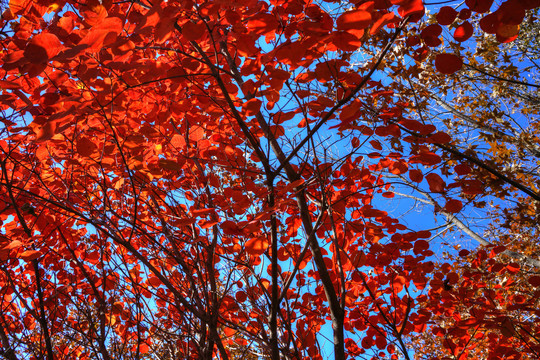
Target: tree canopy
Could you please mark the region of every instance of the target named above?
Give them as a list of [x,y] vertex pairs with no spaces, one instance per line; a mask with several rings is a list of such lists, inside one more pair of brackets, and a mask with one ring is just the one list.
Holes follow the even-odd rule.
[[540,181],[538,0],[470,0],[432,4],[418,0],[331,1],[319,0],[185,0],[181,1],[11,0],[0,17],[0,90],[0,355],[7,359],[162,359],[540,359],[540,264],[538,242]]

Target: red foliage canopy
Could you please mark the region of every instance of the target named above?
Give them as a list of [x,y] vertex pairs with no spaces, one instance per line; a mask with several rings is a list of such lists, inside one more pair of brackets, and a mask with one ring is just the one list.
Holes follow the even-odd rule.
[[[464,156],[454,183],[436,170],[443,158],[437,153],[453,143],[451,138],[431,125],[408,118],[403,111],[410,105],[394,101],[392,90],[374,76],[394,47],[420,44],[418,39],[406,39],[407,25],[422,20],[425,8],[420,0],[352,2],[346,6],[330,1],[279,0],[203,1],[80,1],[12,0],[2,16],[2,73],[0,103],[2,110],[0,197],[0,353],[8,359],[233,358],[324,358],[319,335],[330,323],[333,333],[333,356],[337,359],[365,355],[409,358],[407,340],[431,326],[435,333],[447,334],[431,320],[441,312],[452,310],[468,298],[465,290],[451,297],[430,259],[429,231],[409,229],[377,205],[376,199],[395,197],[389,174],[448,197],[445,207],[436,211],[459,212],[463,203],[447,195],[448,189],[461,189],[469,195],[483,191],[481,182],[465,178],[468,158]],[[509,0],[482,18],[480,27],[504,42],[514,38],[526,10],[540,5],[537,1]],[[443,28],[455,21],[456,11],[443,6],[434,27],[421,37],[434,45]],[[450,51],[436,56],[435,65],[443,75],[461,70],[462,59]],[[456,319],[456,328],[467,329],[494,322],[493,317],[481,316],[474,319]],[[360,70],[353,68],[351,59],[360,46],[375,49]],[[517,342],[510,318],[502,316],[501,341]],[[455,29],[455,40],[467,41],[473,26],[466,20]],[[471,12],[489,13],[492,1],[466,1]],[[454,356],[464,347],[465,336],[458,332],[447,343]],[[322,137],[338,136],[339,157],[333,156]],[[457,286],[458,280],[448,274],[448,285]],[[508,265],[504,271],[519,271],[517,265]],[[427,283],[434,294],[427,298]],[[528,300],[508,299],[526,305]]]

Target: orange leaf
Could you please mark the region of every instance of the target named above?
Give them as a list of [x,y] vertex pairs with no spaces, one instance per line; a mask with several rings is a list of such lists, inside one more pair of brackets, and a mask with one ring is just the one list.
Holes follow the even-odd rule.
[[364,29],[370,26],[372,22],[372,14],[364,10],[352,10],[345,13],[338,17],[336,22],[338,30],[359,29]]
[[71,34],[75,26],[74,19],[70,16],[62,16],[64,17],[60,18],[57,24],[57,26],[65,31],[67,32],[65,33]]

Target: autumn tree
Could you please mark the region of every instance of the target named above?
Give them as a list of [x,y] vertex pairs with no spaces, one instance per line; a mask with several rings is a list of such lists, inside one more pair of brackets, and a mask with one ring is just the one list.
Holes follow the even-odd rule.
[[[440,124],[424,121],[427,108],[417,87],[402,85],[414,69],[428,61],[431,51],[413,34],[424,18],[425,8],[419,0],[350,2],[288,0],[265,1],[78,1],[12,0],[2,15],[2,96],[0,219],[2,223],[0,250],[0,352],[6,359],[196,359],[411,358],[417,336],[429,330],[439,337],[446,314],[463,315],[464,299],[486,300],[468,289],[477,273],[440,272],[429,244],[432,235],[429,224],[407,226],[385,208],[405,188],[424,194],[437,214],[453,215],[480,206],[477,196],[501,197],[501,190],[483,181],[487,175],[536,201],[538,192],[529,181],[507,175],[499,164],[486,161],[484,148],[469,152],[459,147],[459,136]],[[512,1],[492,6],[490,1],[465,2],[468,11],[490,25],[481,31],[496,33],[498,42],[509,41],[529,10],[539,6],[536,1]],[[472,319],[454,319],[467,329],[447,336],[451,356],[464,358],[468,344],[480,338],[470,334],[470,325],[506,318],[515,326],[513,313],[527,310],[532,298],[505,297],[510,283],[497,287],[506,307],[495,306],[498,318],[474,314]],[[537,353],[537,328],[522,322],[521,339],[505,325],[488,338],[511,347],[518,338],[524,352]],[[436,54],[430,78],[453,79],[463,65],[462,54]],[[496,266],[511,274],[522,271],[519,264],[487,263],[488,253],[479,256],[476,269]],[[508,19],[505,8],[518,4],[521,12]],[[418,62],[410,67],[398,62],[405,55]],[[533,276],[523,278],[535,289],[539,284]],[[461,297],[450,297],[448,287],[452,287]],[[494,253],[509,251],[503,246],[493,248]],[[534,255],[523,252],[519,261]],[[522,291],[524,282],[511,291]]]
[[[445,258],[439,261],[432,286],[433,304],[445,303],[436,314],[434,331],[416,336],[413,345],[418,358],[453,356],[457,358],[516,357],[536,359],[538,355],[537,316],[533,309],[538,308],[536,289],[538,285],[538,248],[536,240],[538,233],[538,103],[536,93],[538,86],[538,48],[532,40],[538,31],[536,21],[538,9],[525,11],[517,6],[515,16],[522,19],[521,26],[515,18],[503,31],[522,29],[505,38],[486,25],[488,15],[471,12],[464,8],[446,6],[410,32],[414,47],[399,49],[395,57],[407,54],[416,60],[408,63],[409,67],[390,66],[386,72],[394,74],[394,92],[415,101],[405,111],[416,118],[434,125],[451,135],[456,140],[446,145],[444,172],[449,172],[448,166],[465,158],[469,159],[468,167],[455,168],[458,175],[482,181],[484,192],[477,194],[461,193],[461,213],[453,214],[443,210],[437,197],[418,188],[413,180],[405,181],[414,190],[406,194],[420,203],[433,206],[439,214],[442,224],[447,223],[446,232],[452,228],[464,235],[448,249],[444,249]],[[438,61],[439,54],[450,50],[463,57],[461,69],[451,74],[442,74],[435,68],[445,69]],[[474,209],[475,217],[469,218],[467,208]],[[462,246],[471,239],[475,245]],[[503,333],[506,341],[500,340]]]

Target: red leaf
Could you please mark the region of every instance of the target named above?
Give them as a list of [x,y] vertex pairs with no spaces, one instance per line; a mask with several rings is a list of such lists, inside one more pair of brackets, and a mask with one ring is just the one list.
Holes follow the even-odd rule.
[[154,36],[157,43],[162,43],[169,39],[172,34],[174,30],[174,26],[176,22],[176,19],[165,16],[162,16],[161,19],[154,29]]
[[160,279],[158,277],[154,276],[150,276],[147,281],[148,285],[152,286],[150,287],[154,287],[156,288],[163,284],[162,283]]
[[20,89],[22,86],[17,82],[2,80],[0,80],[0,88],[3,89],[8,90]]
[[484,13],[489,11],[493,3],[493,0],[466,0],[465,2],[468,7],[473,11],[479,13]]
[[417,240],[414,244],[413,251],[416,255],[420,254],[426,250],[430,249],[429,248],[429,243],[425,240]]
[[408,21],[415,22],[421,19],[424,13],[425,9],[422,0],[409,0],[400,2],[400,6],[398,10],[399,15],[404,18],[408,16],[412,16]]
[[372,140],[369,142],[375,150],[382,150],[382,146],[379,141],[375,140]]
[[513,274],[518,273],[520,270],[520,265],[516,263],[511,263],[506,266],[507,271]]
[[31,0],[10,0],[9,3],[9,8],[13,14],[17,15],[24,12],[27,8],[33,1]]
[[414,182],[420,183],[423,179],[423,175],[421,171],[420,170],[412,169],[410,170],[409,171],[409,175],[410,179]]
[[8,250],[17,249],[23,246],[22,242],[18,240],[13,240],[7,245],[2,248],[2,250]]
[[422,38],[429,37],[438,37],[442,32],[442,27],[438,24],[431,24],[422,30],[421,35]]
[[[386,348],[387,344],[387,341],[385,336],[380,336],[380,335],[375,337],[375,345],[376,345],[378,349],[382,350]],[[396,293],[398,293],[402,290],[396,290]]]
[[276,18],[272,15],[268,13],[260,13],[250,18],[251,19],[247,23],[247,27],[254,33],[258,35],[266,35],[270,33],[274,33],[278,27],[279,24]]
[[512,41],[516,39],[519,33],[519,25],[505,24],[498,26],[496,33],[496,37],[498,41],[502,43],[506,43]]
[[499,16],[498,18],[497,13],[492,13],[483,17],[479,22],[480,28],[485,32],[489,34],[495,34],[500,23]]
[[269,246],[270,245],[269,241],[266,237],[262,236],[263,237],[258,237],[248,240],[245,244],[245,251],[249,254],[254,256],[258,256],[263,254]]
[[439,193],[443,192],[446,186],[445,182],[444,181],[438,174],[434,173],[429,173],[431,174],[426,175],[426,179],[428,182],[430,189],[431,192],[434,192]]
[[372,208],[372,206],[371,205],[367,205],[358,210],[362,213],[363,217],[378,217],[378,218],[387,216],[388,214],[387,212]]
[[340,119],[344,122],[349,120],[354,117],[358,110],[359,110],[361,103],[356,100],[343,107],[340,114]]
[[410,161],[410,163],[418,163],[429,166],[437,164],[441,161],[441,157],[436,154],[431,152],[423,152],[419,154],[411,156]]
[[470,253],[470,251],[463,249],[464,250],[460,250],[458,254],[460,257],[464,257],[469,255]]
[[202,21],[198,22],[188,21],[182,27],[182,33],[183,37],[187,39],[189,41],[196,41],[202,38],[206,30],[206,26],[205,25]]
[[177,171],[182,169],[182,165],[177,162],[173,160],[165,159],[160,159],[158,162],[159,167],[163,169],[173,171]]
[[370,26],[372,22],[372,15],[368,11],[362,10],[352,10],[345,13],[338,17],[336,22],[338,30],[359,29],[364,29]]
[[432,132],[436,130],[435,126],[434,126],[430,124],[423,124],[420,122],[416,120],[406,119],[402,119],[399,123],[404,126],[408,129],[413,131],[418,132],[423,135],[427,135],[432,133]]
[[454,37],[456,41],[461,42],[465,41],[471,37],[473,33],[474,30],[472,25],[467,21],[465,21],[465,22],[457,27],[454,33]]
[[36,135],[36,141],[45,141],[51,139],[56,133],[58,127],[56,122],[54,121],[49,121],[44,124],[40,125],[34,122],[30,124],[30,128],[33,130]]
[[36,259],[42,255],[41,252],[33,250],[27,250],[25,251],[19,255],[19,259],[20,258],[24,260],[29,261]]
[[437,132],[429,136],[428,140],[433,143],[442,144],[449,143],[451,140],[451,136],[444,132]]
[[356,36],[346,31],[337,31],[332,34],[332,42],[335,46],[341,50],[346,51],[353,51],[362,45],[362,41]]
[[238,303],[242,303],[246,301],[247,297],[247,296],[246,292],[242,291],[239,291],[235,294],[235,298]]
[[436,56],[435,61],[435,65],[438,71],[444,74],[452,74],[458,71],[462,68],[463,62],[459,56],[452,54],[445,53],[441,53]]
[[83,137],[83,138],[78,139],[76,146],[77,151],[81,156],[85,157],[89,157],[97,151],[97,147],[94,142],[93,142],[89,139],[87,137]]
[[374,342],[372,337],[366,336],[361,340],[361,345],[364,349],[368,349],[372,347]]
[[444,209],[449,212],[452,213],[457,213],[461,210],[463,206],[461,201],[452,199],[447,201],[445,206]]
[[375,34],[383,27],[388,24],[393,23],[394,23],[400,19],[392,12],[390,12],[385,14],[376,20],[370,29],[370,35],[374,35]]
[[98,24],[107,17],[107,11],[104,6],[100,4],[95,5],[90,7],[86,6],[84,8],[81,12],[81,15],[83,15],[85,23],[89,25],[90,27]]
[[536,287],[540,287],[540,276],[536,275],[533,275],[529,277],[528,281],[532,286]]
[[123,27],[123,23],[121,19],[116,17],[111,17],[105,19],[99,23],[99,25],[93,27],[79,43],[79,45],[86,45],[90,51],[98,51],[103,47],[109,45],[115,41],[117,35],[122,31]]
[[464,164],[459,164],[454,167],[454,171],[455,171],[457,175],[465,175],[469,173],[470,173],[471,169],[468,165]]
[[430,231],[422,230],[423,231],[418,231],[415,233],[417,238],[427,238],[431,237],[431,233]]
[[141,354],[145,354],[149,352],[149,346],[145,343],[141,343],[139,346],[139,351]]
[[35,35],[27,46],[24,52],[24,56],[32,63],[38,64],[41,63],[46,63],[50,59],[55,56],[60,52],[63,47],[59,39],[55,35],[50,33],[45,32],[40,34]]
[[460,10],[458,17],[459,19],[463,20],[467,20],[471,17],[472,13],[470,9],[466,8]]
[[243,108],[245,116],[252,116],[258,113],[262,104],[262,101],[258,99],[253,99],[249,100],[243,104]]
[[505,251],[506,250],[506,246],[500,245],[493,248],[493,251],[495,254],[499,254]]
[[540,7],[540,0],[521,0],[520,3],[523,7],[526,10],[530,10]]
[[442,25],[448,25],[452,24],[455,20],[458,14],[458,12],[454,9],[453,8],[448,6],[445,6],[441,8],[437,14],[436,18],[439,24]]
[[396,294],[402,291],[404,286],[407,282],[406,278],[398,275],[393,279],[392,280],[392,285]]
[[421,36],[427,46],[434,47],[435,47],[441,44],[441,40],[437,37],[442,33],[442,29],[440,25],[438,24],[432,24],[423,29],[421,33]]

